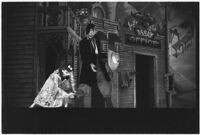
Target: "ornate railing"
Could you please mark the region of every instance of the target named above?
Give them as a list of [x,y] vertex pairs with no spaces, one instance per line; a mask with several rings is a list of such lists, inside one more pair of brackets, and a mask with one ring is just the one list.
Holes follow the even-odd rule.
[[79,19],[78,19],[70,8],[69,6],[52,6],[54,7],[48,6],[39,6],[38,9],[38,27],[42,29],[57,29],[55,28],[59,26],[59,30],[60,29],[62,25],[65,30],[68,25],[72,30],[74,30],[77,35],[81,37],[81,23]]

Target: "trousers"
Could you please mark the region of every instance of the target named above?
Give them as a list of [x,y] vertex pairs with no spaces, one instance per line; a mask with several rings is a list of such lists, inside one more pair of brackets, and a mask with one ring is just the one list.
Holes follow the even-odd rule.
[[92,103],[91,104],[92,108],[105,108],[105,102],[104,98],[99,89],[97,85],[98,84],[93,84],[91,87],[91,101]]

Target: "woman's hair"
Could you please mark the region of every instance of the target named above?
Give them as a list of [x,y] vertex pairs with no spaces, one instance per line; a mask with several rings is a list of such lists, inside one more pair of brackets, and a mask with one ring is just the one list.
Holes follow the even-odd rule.
[[64,68],[59,68],[58,71],[59,75],[61,78],[62,81],[64,78],[62,70],[64,70]]
[[62,63],[58,70],[59,75],[61,78],[61,80],[66,79],[64,78],[69,79],[69,76],[64,77],[63,74],[62,70],[67,70],[69,72],[73,71],[72,70],[71,65],[67,65],[66,63]]
[[65,61],[61,61],[60,66],[58,69],[59,76],[61,77],[61,80],[65,79],[64,78],[62,70],[67,70],[66,62]]

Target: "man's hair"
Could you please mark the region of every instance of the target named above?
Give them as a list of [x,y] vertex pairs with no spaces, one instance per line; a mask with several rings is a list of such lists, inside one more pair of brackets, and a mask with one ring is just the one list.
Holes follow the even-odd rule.
[[90,29],[94,29],[95,28],[95,24],[89,23],[86,28],[86,33],[87,35],[90,31]]

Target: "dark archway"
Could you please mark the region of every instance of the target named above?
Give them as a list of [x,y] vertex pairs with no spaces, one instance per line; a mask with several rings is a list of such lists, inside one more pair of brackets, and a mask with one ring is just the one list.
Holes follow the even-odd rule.
[[136,74],[137,72],[136,81],[136,108],[151,108],[155,106],[154,85],[154,57],[150,56],[142,55],[136,55]]

